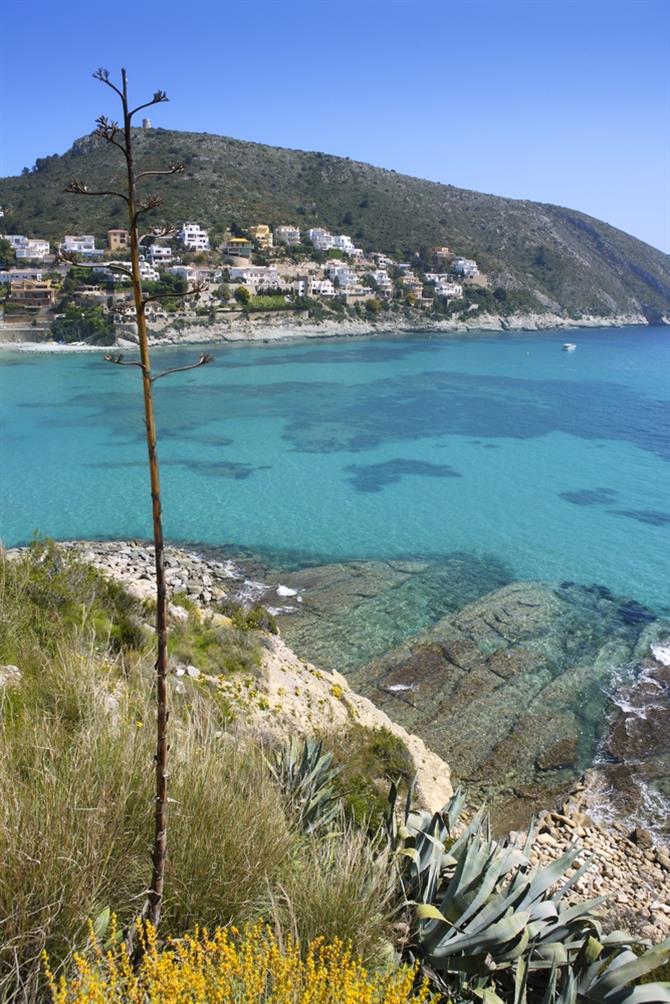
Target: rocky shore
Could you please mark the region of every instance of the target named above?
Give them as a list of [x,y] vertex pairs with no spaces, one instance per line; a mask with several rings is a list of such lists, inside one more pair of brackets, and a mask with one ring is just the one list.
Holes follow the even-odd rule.
[[[295,590],[278,583],[273,586],[249,577],[240,561],[212,559],[200,553],[168,545],[165,549],[166,580],[169,598],[183,596],[200,607],[206,608],[212,603],[223,600],[246,605],[261,603],[275,616],[295,611],[302,599]],[[75,552],[79,558],[123,585],[133,595],[142,600],[153,598],[155,591],[153,547],[142,541],[129,540],[125,541],[66,541],[59,544],[65,550]],[[10,556],[21,549],[7,552]]]
[[[573,899],[608,897],[603,908],[607,930],[625,927],[636,935],[656,943],[670,935],[670,852],[656,843],[652,834],[626,817],[602,813],[603,777],[598,767],[571,784],[563,777],[561,797],[553,800],[548,789],[545,794],[547,808],[535,813],[539,824],[532,852],[533,860],[548,863],[576,844],[582,849],[572,873],[588,859],[592,863],[568,895]],[[352,689],[349,680],[336,671],[324,671],[296,655],[279,637],[267,637],[260,677],[249,684],[228,681],[225,696],[236,710],[240,729],[261,735],[284,735],[344,727],[353,720],[370,727],[387,727],[405,741],[417,768],[422,803],[435,810],[451,793],[450,769],[438,753],[432,751],[414,732],[409,719],[398,725],[394,711],[378,689],[372,700]],[[310,578],[304,579],[305,597],[293,586],[277,581],[272,584],[255,577],[259,567],[170,546],[166,550],[168,589],[173,619],[185,617],[184,598],[207,614],[218,601],[264,605],[285,624],[309,602]],[[143,541],[135,541],[67,542],[60,545],[123,585],[141,600],[153,596],[153,549]],[[221,693],[222,680],[202,674],[198,667],[174,665],[175,691],[188,696],[188,689],[209,684]],[[495,599],[498,616],[494,623],[512,639],[510,618],[504,625],[499,612],[512,609],[509,591],[502,590],[503,606]],[[541,795],[537,790],[530,802],[519,793],[520,813],[527,812],[526,823]],[[534,595],[530,609],[535,620],[545,610]],[[558,755],[557,766],[546,761],[544,770],[561,769],[565,758]],[[512,836],[520,845],[526,841],[521,829]],[[481,618],[482,600],[470,605]],[[472,629],[473,613],[463,615]],[[531,600],[522,586],[524,605]],[[477,787],[465,782],[478,798]],[[464,780],[463,772],[457,769],[457,780]],[[468,728],[466,716],[459,730]],[[478,728],[469,729],[476,739]],[[496,769],[493,758],[487,768]],[[391,574],[402,575],[400,567]],[[528,640],[528,623],[523,634]]]
[[[462,335],[492,332],[514,332],[556,330],[562,331],[614,327],[645,326],[649,323],[645,316],[634,312],[609,316],[589,315],[573,318],[549,312],[516,314],[505,316],[491,314],[475,315],[459,320],[429,318],[418,312],[412,317],[383,317],[379,320],[329,319],[318,321],[287,312],[270,315],[262,314],[225,318],[215,321],[193,319],[176,328],[170,326],[153,329],[150,333],[151,344],[157,347],[185,344],[252,342],[256,343],[321,338],[340,338],[423,332]],[[27,351],[108,351],[109,347],[93,346],[77,343],[65,345],[47,340],[48,334],[36,341],[30,329],[20,329],[0,322],[0,348]],[[127,325],[117,330],[116,347],[131,348],[136,344],[133,325]]]
[[[667,850],[655,845],[651,833],[640,827],[631,828],[619,820],[607,825],[591,817],[590,786],[591,779],[588,773],[559,809],[545,811],[539,815],[539,831],[532,849],[531,860],[547,864],[557,859],[575,844],[582,849],[570,874],[590,860],[591,864],[567,895],[570,901],[608,897],[604,905],[606,930],[624,929],[655,944],[670,936],[670,855]],[[522,845],[526,835],[518,832],[514,838]]]
[[560,330],[648,325],[645,315],[634,313],[606,317],[589,315],[574,319],[551,313],[532,313],[511,315],[507,317],[490,314],[479,315],[457,320],[428,318],[418,312],[412,317],[382,317],[378,320],[338,319],[325,319],[317,322],[294,314],[276,314],[270,320],[262,314],[184,326],[175,331],[167,328],[152,333],[153,344],[178,344],[186,342],[204,342],[271,341],[292,338],[317,338],[352,337],[417,332],[415,331],[460,334],[471,334],[485,332]]

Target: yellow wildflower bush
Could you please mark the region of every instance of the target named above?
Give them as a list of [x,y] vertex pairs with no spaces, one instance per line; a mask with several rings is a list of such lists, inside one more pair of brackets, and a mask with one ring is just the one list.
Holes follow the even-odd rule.
[[293,941],[282,947],[272,930],[261,921],[242,930],[234,928],[218,928],[211,934],[205,928],[160,948],[154,930],[150,928],[143,934],[145,953],[139,968],[135,973],[123,945],[106,952],[92,935],[88,953],[75,955],[73,976],[56,978],[46,966],[53,1004],[240,1004],[418,1004],[437,1004],[424,982],[416,988],[416,970],[404,967],[382,974],[369,972],[349,946],[338,940],[327,943],[319,937],[310,944],[303,958]]

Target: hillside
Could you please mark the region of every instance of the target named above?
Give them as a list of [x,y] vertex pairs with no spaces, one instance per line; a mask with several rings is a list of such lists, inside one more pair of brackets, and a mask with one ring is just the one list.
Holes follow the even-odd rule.
[[[652,324],[670,316],[670,257],[601,221],[578,212],[553,205],[498,197],[440,184],[326,154],[283,149],[207,134],[154,129],[136,132],[137,159],[144,167],[183,162],[187,171],[181,176],[158,180],[155,189],[164,198],[164,218],[175,223],[190,217],[220,233],[232,221],[242,227],[258,222],[321,225],[350,234],[365,248],[381,250],[402,257],[419,248],[446,244],[457,253],[475,257],[496,286],[526,291],[539,305],[575,317],[585,314],[643,313]],[[7,208],[6,231],[57,239],[64,233],[93,232],[102,237],[108,226],[123,225],[122,207],[105,200],[75,198],[62,193],[71,177],[78,177],[95,187],[119,172],[109,147],[90,135],[76,141],[67,153],[39,159],[30,174],[0,180],[0,204]]]
[[[24,552],[0,552],[0,892],[0,999],[7,1004],[89,1004],[94,1001],[243,1004],[305,1000],[318,1004],[427,1004],[519,1001],[518,961],[553,954],[528,987],[527,1004],[559,1004],[551,962],[559,952],[569,977],[587,987],[573,1003],[602,1000],[597,981],[602,975],[620,1003],[670,1002],[665,983],[626,993],[626,986],[648,973],[653,984],[668,961],[670,859],[645,831],[605,830],[589,816],[583,785],[560,811],[545,812],[535,829],[495,841],[485,813],[468,811],[461,788],[451,794],[449,770],[438,757],[351,689],[345,679],[298,659],[279,638],[267,610],[237,604],[238,580],[223,563],[170,549],[170,790],[166,880],[158,942],[149,930],[147,964],[132,970],[121,933],[136,914],[147,880],[153,789],[153,663],[150,552],[136,541],[62,545],[37,541]],[[440,993],[410,993],[415,973],[396,964],[417,961]],[[654,945],[639,960],[629,948],[642,937]],[[440,812],[419,811],[416,796],[433,807],[449,799]],[[388,799],[391,784],[401,787],[402,800]],[[424,927],[426,908],[441,926]],[[437,912],[451,902],[452,922]],[[593,961],[585,974],[582,962],[587,948]],[[380,830],[390,803],[397,810]],[[94,952],[91,929],[105,951]]]

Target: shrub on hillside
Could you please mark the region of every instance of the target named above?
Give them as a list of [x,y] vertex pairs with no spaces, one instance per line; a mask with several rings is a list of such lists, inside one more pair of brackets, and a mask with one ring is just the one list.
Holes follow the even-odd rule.
[[292,1004],[299,1001],[312,1004],[425,1004],[435,1000],[424,983],[414,992],[416,971],[405,967],[382,973],[369,973],[353,948],[339,940],[314,939],[303,958],[292,938],[283,943],[268,927],[260,923],[242,930],[217,928],[211,933],[199,930],[160,950],[153,929],[145,935],[146,952],[138,971],[134,971],[122,946],[106,956],[94,938],[87,954],[76,957],[76,973],[71,979],[50,977],[53,1004],[89,1004],[93,1001],[116,1001],[120,1004],[137,1004],[160,1000],[161,1004],[212,1004],[251,1004],[256,1001],[271,1004]]
[[416,770],[411,755],[400,738],[386,728],[369,728],[355,723],[344,731],[324,736],[324,745],[332,752],[334,764],[340,768],[334,783],[337,792],[342,799],[347,817],[357,824],[375,832],[383,822],[387,808],[389,783],[396,782],[407,788]]

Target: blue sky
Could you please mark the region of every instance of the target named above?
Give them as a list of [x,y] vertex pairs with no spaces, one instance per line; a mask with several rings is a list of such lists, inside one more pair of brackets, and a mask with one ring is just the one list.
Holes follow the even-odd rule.
[[273,0],[133,0],[105,4],[79,0],[7,0],[2,17],[3,98],[0,113],[0,175],[15,174],[41,156],[66,150],[74,138],[90,131],[98,113],[116,113],[109,92],[90,78],[95,67],[127,67],[134,96],[142,97],[160,86],[172,100],[155,112],[154,123],[168,128],[199,130],[295,148],[321,150],[466,188],[566,205],[600,217],[668,252],[670,245],[670,3],[653,0]]

